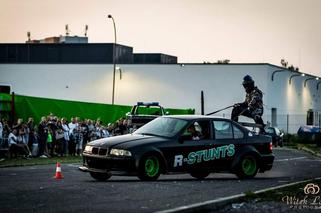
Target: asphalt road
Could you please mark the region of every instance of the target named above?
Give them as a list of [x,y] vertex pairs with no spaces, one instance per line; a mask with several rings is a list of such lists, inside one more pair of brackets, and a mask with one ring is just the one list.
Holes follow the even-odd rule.
[[31,212],[78,212],[152,212],[170,209],[191,204],[238,194],[248,191],[254,191],[265,188],[317,177],[321,177],[321,160],[301,151],[286,149],[273,149],[276,157],[272,170],[258,175],[252,180],[238,180],[235,175],[222,173],[218,174],[212,174],[206,179],[202,181],[197,180],[186,174],[180,175],[162,175],[157,182],[142,182],[136,177],[114,176],[106,182],[97,182],[92,179],[88,173],[84,173],[78,170],[79,165],[69,164],[62,165],[63,180],[57,180],[53,179],[55,172],[55,165],[25,167],[5,168],[0,168],[0,212],[22,212],[26,213]]

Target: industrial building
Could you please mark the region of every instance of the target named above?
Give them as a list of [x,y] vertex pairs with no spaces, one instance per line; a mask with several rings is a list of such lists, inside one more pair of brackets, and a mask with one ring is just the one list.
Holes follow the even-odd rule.
[[[177,63],[177,57],[158,53],[133,53],[133,48],[126,45],[102,43],[57,43],[50,43],[0,44],[0,84],[18,94],[29,96],[110,104],[112,99],[113,63],[116,62],[115,89],[115,104],[122,105],[131,105],[139,101],[159,101],[164,107],[177,108],[194,108],[197,114],[201,113],[201,91],[204,91],[204,111],[208,113],[244,100],[245,92],[241,84],[243,76],[248,74],[252,76],[257,86],[263,91],[265,108],[264,121],[270,125],[278,127],[289,133],[295,133],[301,125],[320,125],[321,119],[321,87],[319,78],[283,67],[266,63],[240,64]],[[221,112],[218,116],[230,117],[230,110]],[[116,48],[116,53],[114,57],[112,48]]]

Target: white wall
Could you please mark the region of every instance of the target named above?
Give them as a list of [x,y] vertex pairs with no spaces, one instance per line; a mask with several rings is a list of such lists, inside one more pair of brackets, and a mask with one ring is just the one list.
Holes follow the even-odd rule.
[[[297,132],[299,126],[306,124],[307,115],[307,111],[311,109],[316,113],[321,113],[321,88],[317,89],[317,85],[318,81],[312,80],[307,81],[306,87],[304,87],[304,81],[312,76],[299,76],[293,77],[290,85],[289,81],[290,77],[295,73],[289,71],[279,72],[274,75],[274,81],[271,80],[272,74],[274,70],[281,70],[278,68],[273,66],[269,66],[268,69],[269,74],[268,83],[268,87],[270,92],[266,94],[267,106],[265,106],[266,114],[271,114],[271,108],[277,108],[278,117],[277,119],[277,123],[279,127],[285,130],[287,129],[287,118],[289,123],[288,130],[292,133]],[[318,125],[318,121],[319,117],[316,117],[315,124]],[[289,117],[286,117],[288,113]]]
[[[306,114],[308,109],[321,110],[320,94],[321,88],[316,92],[316,81],[308,81],[307,88],[303,87],[304,77],[294,77],[291,85],[287,84],[291,72],[276,73],[274,82],[270,81],[272,73],[277,67],[266,65],[245,65],[189,64],[182,66],[178,64],[172,65],[139,65],[130,64],[126,65],[118,65],[122,71],[122,79],[120,80],[119,70],[116,73],[115,104],[131,105],[139,101],[159,101],[163,106],[171,108],[196,108],[196,113],[200,113],[200,94],[203,89],[205,96],[205,114],[244,100],[245,93],[242,84],[242,79],[247,73],[253,77],[257,86],[264,92],[265,114],[264,121],[271,121],[271,108],[277,108],[278,114]],[[11,84],[14,92],[18,94],[25,95],[60,99],[104,103],[111,103],[113,65],[66,65],[14,64],[0,64],[0,83]],[[285,120],[280,116],[277,121],[282,126]],[[290,132],[294,132],[298,129],[296,124]],[[221,112],[229,116],[230,111]],[[298,123],[305,124],[305,116],[303,120]]]

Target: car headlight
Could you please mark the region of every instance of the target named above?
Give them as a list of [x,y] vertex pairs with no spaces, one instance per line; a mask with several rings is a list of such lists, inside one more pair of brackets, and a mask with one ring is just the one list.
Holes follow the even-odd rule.
[[92,153],[93,146],[89,146],[87,145],[86,144],[85,149],[84,151],[88,153]]
[[121,149],[111,149],[110,154],[110,155],[121,156],[132,156],[130,151]]

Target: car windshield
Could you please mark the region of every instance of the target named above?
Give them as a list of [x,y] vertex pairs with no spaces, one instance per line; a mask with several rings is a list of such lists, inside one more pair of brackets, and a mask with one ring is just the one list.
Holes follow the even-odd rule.
[[172,137],[179,133],[183,128],[187,125],[188,121],[180,119],[164,117],[159,117],[146,124],[134,132],[134,134],[152,135],[156,136],[167,137]]
[[138,107],[137,108],[135,114],[144,115],[160,115],[164,114],[162,112],[162,108],[158,106],[140,106]]

